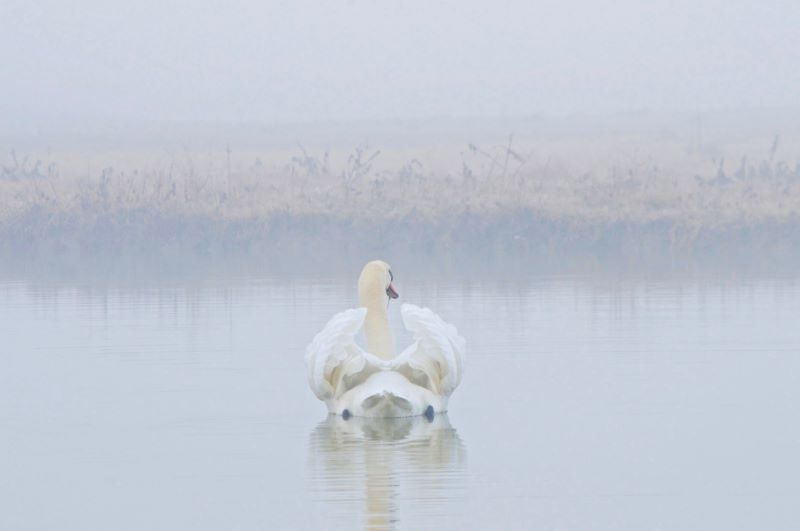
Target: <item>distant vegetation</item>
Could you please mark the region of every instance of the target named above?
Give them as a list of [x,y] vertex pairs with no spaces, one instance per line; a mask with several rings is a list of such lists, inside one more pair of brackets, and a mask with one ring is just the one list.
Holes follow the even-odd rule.
[[606,241],[611,232],[618,246],[654,231],[665,253],[695,248],[700,240],[782,227],[793,235],[800,226],[800,163],[782,156],[779,137],[722,149],[689,148],[673,140],[647,141],[589,139],[553,142],[517,142],[510,136],[506,142],[488,145],[434,146],[428,149],[383,151],[360,146],[349,152],[313,152],[301,146],[287,153],[182,153],[168,157],[131,154],[120,164],[118,155],[57,154],[39,158],[12,152],[0,159],[0,244],[5,251],[32,250],[87,252],[172,246],[209,252],[219,249],[273,249],[330,243],[331,239],[356,239],[362,233],[375,244],[387,234],[412,246],[468,245],[471,237],[486,243],[542,249],[572,239],[580,245]]

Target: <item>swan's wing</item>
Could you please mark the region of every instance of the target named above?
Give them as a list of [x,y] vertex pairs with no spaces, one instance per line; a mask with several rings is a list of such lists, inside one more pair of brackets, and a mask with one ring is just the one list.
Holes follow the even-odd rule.
[[425,387],[438,394],[449,396],[461,381],[465,351],[465,341],[458,333],[455,327],[445,322],[428,308],[421,308],[407,303],[401,306],[401,313],[405,327],[413,333],[415,342],[391,362],[396,371],[404,373],[412,382]]
[[355,342],[354,337],[362,327],[367,312],[366,307],[344,311],[334,316],[314,338],[306,350],[305,359],[309,384],[315,395],[321,400],[335,398],[362,381],[370,374],[382,368],[385,362],[360,348]]

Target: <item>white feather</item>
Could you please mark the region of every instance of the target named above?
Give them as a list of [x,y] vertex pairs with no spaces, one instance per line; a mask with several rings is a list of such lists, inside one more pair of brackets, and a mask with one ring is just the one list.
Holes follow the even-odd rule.
[[[346,408],[353,415],[368,414],[369,400],[383,396],[397,404],[396,414],[421,415],[429,405],[439,412],[446,409],[447,399],[461,381],[465,351],[465,341],[458,333],[455,327],[445,322],[429,309],[405,304],[400,308],[404,324],[414,335],[414,343],[394,359],[384,360],[366,351],[356,344],[355,336],[363,326],[367,310],[363,308],[347,310],[334,316],[308,346],[305,357],[309,384],[315,395],[326,403],[331,412],[340,413]],[[380,409],[384,414],[392,408]]]

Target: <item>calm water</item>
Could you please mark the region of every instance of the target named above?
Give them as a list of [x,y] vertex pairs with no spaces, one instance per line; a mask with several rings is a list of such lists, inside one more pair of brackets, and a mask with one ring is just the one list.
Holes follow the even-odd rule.
[[451,412],[434,420],[364,421],[329,418],[308,389],[302,359],[305,345],[333,313],[355,305],[353,281],[239,279],[195,284],[158,283],[132,288],[16,282],[0,282],[0,530],[413,529],[643,529],[706,530],[797,529],[800,515],[800,283],[791,280],[671,281],[547,278],[507,283],[405,282],[397,270],[402,300],[427,305],[458,327],[468,342],[467,374],[451,401]]

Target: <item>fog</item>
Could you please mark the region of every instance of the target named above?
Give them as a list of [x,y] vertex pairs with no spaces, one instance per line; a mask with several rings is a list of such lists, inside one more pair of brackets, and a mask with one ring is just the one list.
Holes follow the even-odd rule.
[[426,118],[441,116],[514,116],[535,114],[606,113],[646,109],[695,111],[732,108],[792,107],[798,105],[800,37],[796,27],[800,4],[789,2],[655,0],[607,2],[452,1],[224,2],[197,1],[79,2],[5,0],[0,7],[3,30],[0,34],[0,121],[15,134],[91,130],[110,125],[148,126],[192,122],[238,122],[279,123]]
[[724,264],[733,256],[794,268],[800,211],[800,34],[795,30],[800,11],[797,4],[742,2],[565,2],[549,5],[526,2],[170,2],[11,2],[0,5],[0,124],[0,254],[6,262],[72,255],[82,264],[88,257],[151,256],[188,252],[193,261],[199,248],[216,258],[270,256],[270,264],[291,255],[300,240],[316,250],[356,248],[346,266],[360,263],[368,249],[387,253],[386,232],[411,253],[468,254],[475,244],[563,265],[563,254],[613,257],[611,263],[682,264],[703,253]]
[[792,422],[800,399],[800,97],[800,2],[653,0],[604,2],[456,1],[0,1],[0,501],[0,529],[165,529],[615,529],[794,530],[800,520],[800,429]]

